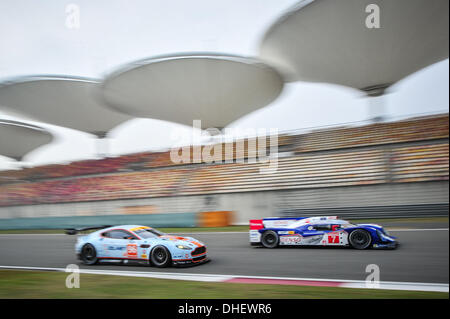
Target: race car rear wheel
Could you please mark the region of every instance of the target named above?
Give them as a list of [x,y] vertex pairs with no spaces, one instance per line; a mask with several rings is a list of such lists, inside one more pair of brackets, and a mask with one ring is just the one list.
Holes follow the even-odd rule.
[[265,248],[274,248],[278,246],[279,241],[279,237],[277,233],[271,230],[268,230],[263,233],[261,237],[261,242]]
[[152,265],[153,265],[160,268],[165,267],[169,265],[171,261],[171,257],[169,252],[167,248],[163,246],[159,245],[159,246],[154,247],[151,253],[150,258]]
[[90,265],[96,264],[98,261],[95,248],[92,244],[86,244],[82,247],[81,251],[80,256],[81,261],[85,264]]
[[366,249],[370,247],[372,240],[371,235],[366,231],[361,229],[357,229],[350,233],[349,238],[349,242],[352,247],[356,249]]

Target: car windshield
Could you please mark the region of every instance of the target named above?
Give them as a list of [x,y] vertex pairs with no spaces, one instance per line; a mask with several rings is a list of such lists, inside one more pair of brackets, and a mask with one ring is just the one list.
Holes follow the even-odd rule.
[[155,238],[164,235],[164,233],[163,233],[151,228],[144,228],[146,229],[141,229],[134,232],[138,235],[138,236],[144,239],[151,238]]

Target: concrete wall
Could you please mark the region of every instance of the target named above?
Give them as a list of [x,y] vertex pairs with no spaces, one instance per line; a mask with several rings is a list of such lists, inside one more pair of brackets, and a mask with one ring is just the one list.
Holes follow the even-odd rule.
[[105,216],[105,220],[109,216],[114,215],[131,216],[124,213],[124,207],[135,206],[151,206],[152,213],[194,213],[208,211],[234,211],[232,219],[234,224],[247,224],[249,219],[273,216],[279,215],[281,211],[303,208],[354,207],[436,204],[449,203],[449,181],[433,182],[370,185],[364,186],[335,187],[315,189],[303,189],[275,191],[236,193],[190,196],[181,196],[158,198],[70,203],[30,205],[26,206],[0,207],[0,227],[8,221],[1,219],[16,218]]
[[91,216],[75,216],[53,217],[18,218],[4,219],[0,220],[0,229],[63,229],[70,228],[89,227],[111,225],[122,225],[126,224],[137,225],[151,225],[154,227],[193,227],[197,226],[197,214],[193,213],[176,213],[174,214],[125,215],[113,215]]

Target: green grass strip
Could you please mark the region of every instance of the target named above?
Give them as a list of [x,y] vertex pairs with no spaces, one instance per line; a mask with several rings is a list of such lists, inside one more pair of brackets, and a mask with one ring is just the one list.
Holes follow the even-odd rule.
[[332,298],[345,299],[370,299],[381,298],[385,299],[414,298],[448,299],[450,294],[439,292],[426,292],[391,290],[315,287],[279,285],[199,282],[145,278],[124,277],[107,275],[80,274],[80,288],[66,288],[65,283],[68,274],[56,272],[21,271],[11,270],[0,270],[0,298],[45,298],[58,299],[81,298],[110,298],[185,299],[213,299],[217,298],[232,299],[246,299],[250,298],[261,299],[265,298],[272,299],[328,299]]

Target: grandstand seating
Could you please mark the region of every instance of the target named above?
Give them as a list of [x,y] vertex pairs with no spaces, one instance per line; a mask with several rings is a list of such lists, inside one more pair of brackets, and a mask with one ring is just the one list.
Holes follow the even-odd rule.
[[[69,164],[54,164],[22,169],[23,170],[10,170],[0,172],[0,183],[16,182],[17,181],[57,178],[95,174],[102,174],[130,170],[138,170],[167,167],[186,163],[174,163],[171,159],[169,150],[162,152],[147,152],[131,154],[121,156],[95,160],[76,161]],[[248,152],[248,148],[249,140],[258,145],[257,139],[245,139],[242,150],[238,147],[236,142],[220,144],[222,151],[217,158],[218,161],[244,159],[250,156],[256,156],[255,152]],[[202,146],[199,148],[190,147],[190,163],[193,163],[194,155],[203,152],[206,146]],[[290,144],[289,140],[290,136],[279,136],[278,143],[282,146]],[[270,138],[268,137],[266,143],[266,147],[270,147]],[[214,148],[210,153],[214,156]]]
[[446,144],[429,145],[412,147],[406,147],[393,150],[391,157],[392,180],[395,182],[414,182],[440,180],[449,180],[449,146],[447,142]]
[[444,115],[396,122],[384,123],[380,123],[358,127],[329,129],[310,133],[298,136],[297,140],[298,146],[295,150],[297,152],[306,152],[367,146],[416,141],[437,139],[449,137],[449,119],[448,114]]
[[[305,134],[290,135],[284,134],[278,136],[278,147],[284,148],[284,151],[291,149],[298,153],[356,147],[379,145],[391,143],[408,142],[444,138],[448,138],[448,114],[439,116],[388,123],[382,123],[350,128],[329,129]],[[139,170],[173,166],[177,164],[171,162],[170,151],[162,152],[144,152],[96,160],[88,160],[73,162],[69,164],[55,164],[17,170],[0,171],[0,183],[22,180],[30,180],[56,178],[94,174],[104,174],[127,170]],[[222,155],[217,155],[217,160],[225,161],[238,160],[257,156],[255,152],[248,152],[249,141],[257,145],[257,139],[246,139],[242,152],[235,142],[222,144]],[[191,148],[190,160],[193,162],[195,148]],[[266,139],[266,147],[270,147],[270,138]],[[202,146],[201,153],[206,146]],[[228,148],[227,153],[224,151]]]
[[448,180],[448,143],[417,147],[406,147],[390,150],[370,150],[295,156],[279,158],[276,173],[264,173],[259,170],[268,167],[268,163],[240,163],[203,165],[196,168],[179,168],[127,173],[120,173],[109,175],[44,181],[32,183],[0,184],[0,206],[26,204],[104,200],[130,198],[157,197],[165,196],[239,192],[301,188],[333,187],[340,186],[377,184],[387,182],[389,174],[387,167],[391,167],[392,182],[410,182],[440,180]]
[[144,172],[121,173],[112,175],[44,181],[32,183],[21,183],[0,185],[0,206],[27,204],[82,201],[108,200],[112,199],[154,197],[165,196],[170,195],[177,186],[183,180],[182,178],[189,170],[179,169],[177,170],[171,170]]
[[98,174],[114,172],[121,169],[125,169],[127,164],[135,162],[141,162],[147,158],[148,154],[146,153],[111,158],[107,158],[99,160],[89,160],[73,162],[69,164],[57,164],[41,166],[19,170],[0,172],[0,181],[7,181],[13,179],[30,180],[78,176],[93,174]]
[[383,183],[385,174],[383,151],[376,151],[350,152],[335,154],[313,155],[306,155],[282,158],[278,158],[277,170],[273,173],[263,173],[259,170],[268,167],[269,163],[223,164],[206,166],[195,171],[179,194],[195,194],[252,191],[297,188],[307,188],[355,185]]
[[[400,183],[449,180],[448,115],[433,117],[434,122],[429,118],[390,123],[375,124],[363,127],[340,129],[302,135],[286,135],[279,139],[279,145],[299,145],[296,155],[288,154],[277,159],[277,170],[271,173],[262,171],[269,167],[269,163],[259,161],[249,162],[237,161],[255,155],[255,151],[248,152],[248,143],[257,142],[251,139],[245,141],[244,152],[239,153],[236,142],[220,145],[222,152],[219,158],[223,160],[232,159],[231,163],[192,164],[184,163],[182,167],[172,162],[169,151],[139,153],[101,160],[80,161],[65,165],[50,165],[24,170],[2,172],[2,176],[12,180],[7,183],[0,184],[0,206],[121,199],[238,192],[361,185],[370,185],[390,182]],[[232,158],[225,158],[225,147],[230,147]],[[196,150],[205,151],[206,145]],[[190,147],[192,160],[194,147]],[[382,147],[387,143],[393,143],[388,147]],[[130,169],[139,171],[125,172]],[[361,146],[377,146],[367,148]]]

